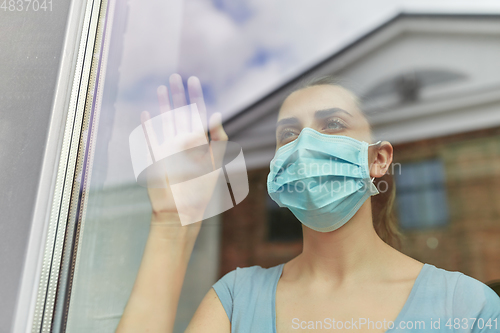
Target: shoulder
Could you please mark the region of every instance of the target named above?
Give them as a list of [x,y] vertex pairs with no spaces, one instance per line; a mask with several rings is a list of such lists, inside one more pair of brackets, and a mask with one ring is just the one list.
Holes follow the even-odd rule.
[[214,288],[217,292],[217,287],[225,287],[231,289],[231,293],[234,295],[242,291],[242,288],[245,289],[251,284],[254,285],[268,282],[274,275],[278,273],[281,265],[277,265],[270,268],[264,268],[260,266],[256,266],[246,267],[242,268],[238,267],[234,270],[229,272],[226,274],[214,284]]
[[230,320],[232,316],[232,309],[235,302],[245,303],[257,295],[262,292],[267,293],[274,287],[273,281],[278,278],[282,265],[278,265],[270,268],[264,268],[260,266],[254,266],[242,268],[238,267],[234,270],[227,273],[214,284],[213,287],[227,313]]
[[433,282],[435,283],[435,287],[441,291],[446,290],[449,297],[450,304],[454,317],[485,318],[500,318],[500,297],[490,288],[485,284],[478,280],[462,273],[454,271],[448,271],[429,264]]
[[435,266],[430,264],[425,264],[429,278],[441,285],[440,287],[444,286],[450,289],[454,290],[459,279],[464,274],[460,272],[456,271],[449,271]]
[[478,280],[464,274],[461,274],[458,279],[454,295],[454,311],[458,314],[469,314],[475,317],[481,317],[485,319],[490,318],[500,318],[500,297],[488,286]]

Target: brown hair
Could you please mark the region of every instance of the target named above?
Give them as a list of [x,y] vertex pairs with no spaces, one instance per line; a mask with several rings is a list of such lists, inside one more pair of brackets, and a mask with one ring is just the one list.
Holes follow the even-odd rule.
[[[379,194],[371,197],[372,209],[372,216],[374,228],[379,237],[388,244],[396,248],[401,248],[401,234],[398,228],[393,209],[396,195],[396,191],[392,174],[387,173],[373,182],[379,190]],[[360,99],[350,90],[344,87],[338,79],[331,75],[327,75],[300,82],[299,85],[294,87],[292,92],[313,86],[322,85],[330,85],[343,88],[346,92],[350,94],[360,111],[363,112]],[[387,184],[387,188],[382,190],[379,186],[382,183]]]

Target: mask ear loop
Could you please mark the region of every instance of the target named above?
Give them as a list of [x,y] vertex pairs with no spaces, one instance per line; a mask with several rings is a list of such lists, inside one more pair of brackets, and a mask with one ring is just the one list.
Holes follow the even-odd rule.
[[[380,145],[382,141],[378,140],[380,141],[378,141],[375,143],[370,144],[367,146],[373,146]],[[374,176],[372,179],[371,177],[371,182],[373,183],[375,178]]]

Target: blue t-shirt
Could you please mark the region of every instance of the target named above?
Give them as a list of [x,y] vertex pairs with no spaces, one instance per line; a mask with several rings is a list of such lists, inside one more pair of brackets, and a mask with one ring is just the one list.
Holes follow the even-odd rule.
[[[480,281],[458,272],[452,272],[441,269],[429,264],[424,264],[401,311],[393,323],[387,322],[387,333],[406,332],[480,332],[496,333],[500,332],[500,299],[494,291]],[[247,332],[276,333],[276,324],[275,301],[276,289],[284,264],[266,269],[258,266],[237,269],[228,273],[213,285],[231,323],[231,332],[245,333]],[[363,322],[363,318],[355,319],[351,322],[335,322],[334,313],[331,318],[325,319],[321,324],[322,328],[335,330],[346,329],[343,325],[349,325],[354,332],[358,328],[363,330],[380,328],[383,323],[371,322]],[[298,328],[305,323],[291,322],[292,328]],[[318,323],[313,324],[319,329]]]

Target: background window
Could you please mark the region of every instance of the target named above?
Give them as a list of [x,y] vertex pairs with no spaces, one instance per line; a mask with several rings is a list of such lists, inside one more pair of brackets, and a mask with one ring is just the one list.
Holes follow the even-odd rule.
[[302,239],[302,227],[300,222],[288,208],[282,208],[268,196],[267,199],[267,208],[268,230],[268,241],[277,241],[290,242],[300,240]]
[[400,171],[395,173],[396,186],[397,192],[397,208],[399,217],[400,225],[405,229],[436,227],[446,225],[448,221],[448,213],[447,200],[445,188],[445,177],[443,164],[441,160],[435,159],[409,163],[402,163]]

